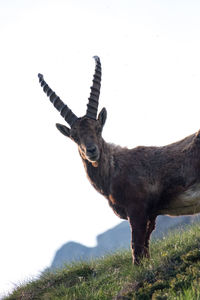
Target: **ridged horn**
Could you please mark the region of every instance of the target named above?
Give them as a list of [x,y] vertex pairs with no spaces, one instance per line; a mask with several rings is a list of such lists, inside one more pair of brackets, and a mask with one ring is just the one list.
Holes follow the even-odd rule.
[[89,103],[88,101],[86,115],[88,117],[96,120],[98,108],[99,97],[100,93],[101,81],[101,65],[100,58],[97,56],[92,57],[95,59],[96,64],[95,68],[95,72],[93,76],[93,84],[91,87],[91,91],[89,99],[88,97]]
[[43,76],[42,74],[38,74],[40,85],[41,83],[41,87],[43,87],[43,91],[46,93],[50,100],[53,104],[55,108],[59,111],[61,115],[70,126],[72,126],[74,122],[78,119],[77,117],[69,108],[56,94],[48,85],[44,80]]

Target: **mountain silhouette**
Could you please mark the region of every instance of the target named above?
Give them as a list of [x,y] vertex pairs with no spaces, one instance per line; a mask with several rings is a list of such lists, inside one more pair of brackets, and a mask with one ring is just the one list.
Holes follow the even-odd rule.
[[[88,247],[76,242],[68,242],[61,247],[56,253],[51,266],[52,269],[59,268],[70,262],[81,260],[87,260],[99,257],[115,251],[121,249],[125,249],[130,248],[131,233],[129,225],[127,221],[123,221],[118,225],[97,236],[97,245],[94,247]],[[156,239],[160,238],[167,234],[169,230],[176,228],[184,228],[185,225],[190,224],[199,220],[199,215],[194,216],[184,216],[176,217],[162,216],[158,216],[157,221],[156,229],[152,234],[151,238]]]

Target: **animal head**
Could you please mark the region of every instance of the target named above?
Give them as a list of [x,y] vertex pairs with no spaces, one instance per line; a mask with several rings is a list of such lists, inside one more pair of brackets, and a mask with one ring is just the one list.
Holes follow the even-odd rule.
[[82,117],[78,118],[69,108],[55,93],[48,85],[45,81],[42,74],[38,74],[40,84],[54,106],[59,111],[61,115],[70,126],[70,128],[64,125],[60,124],[56,124],[57,129],[64,135],[70,138],[78,145],[80,154],[81,154],[82,158],[87,160],[96,166],[101,154],[102,138],[102,130],[106,120],[107,114],[105,107],[102,109],[97,117],[99,99],[101,83],[101,65],[99,57],[95,56],[94,58],[96,63],[95,72],[93,78],[93,83],[91,87],[91,91],[89,99],[87,106],[86,114]]

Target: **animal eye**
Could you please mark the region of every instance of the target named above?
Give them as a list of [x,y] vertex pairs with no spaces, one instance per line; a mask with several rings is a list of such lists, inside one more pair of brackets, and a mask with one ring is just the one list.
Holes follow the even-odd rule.
[[75,135],[71,135],[71,137],[77,144],[78,142],[79,141],[78,136]]
[[96,128],[98,129],[96,130],[97,132],[97,134],[101,134],[102,130],[102,128],[100,126]]

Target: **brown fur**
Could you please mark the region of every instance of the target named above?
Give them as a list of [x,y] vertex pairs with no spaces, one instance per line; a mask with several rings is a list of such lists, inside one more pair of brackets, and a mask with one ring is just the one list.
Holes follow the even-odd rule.
[[[97,191],[107,198],[109,204],[113,210],[120,218],[128,220],[131,226],[133,259],[137,264],[143,256],[149,257],[149,242],[150,236],[155,227],[155,223],[156,217],[160,214],[179,215],[200,212],[200,150],[199,133],[190,136],[178,142],[162,147],[137,147],[133,149],[122,148],[105,142],[101,136],[101,132],[106,118],[101,110],[98,120],[93,120],[86,117],[80,118],[76,121],[68,136],[78,144],[79,152],[83,161],[86,172],[91,183]],[[99,157],[95,160],[90,159],[91,152],[87,153],[88,145],[90,147],[94,146],[93,152]],[[187,195],[196,196],[190,207],[190,199],[187,198]],[[186,207],[183,201],[186,197]]]

